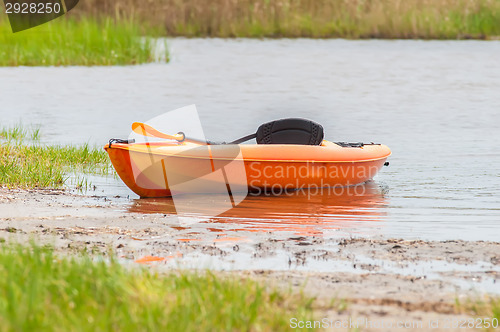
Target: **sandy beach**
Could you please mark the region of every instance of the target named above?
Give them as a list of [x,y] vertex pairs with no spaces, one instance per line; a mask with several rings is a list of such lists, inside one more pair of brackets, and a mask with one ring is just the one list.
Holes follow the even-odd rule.
[[[270,286],[287,289],[316,298],[315,305],[322,318],[343,321],[359,319],[360,331],[381,330],[377,324],[400,321],[429,323],[438,320],[442,323],[436,330],[455,330],[444,327],[446,323],[471,318],[466,305],[470,301],[481,300],[500,293],[500,242],[472,241],[435,241],[407,240],[378,237],[328,237],[316,234],[295,234],[291,232],[245,231],[230,223],[209,221],[181,227],[175,215],[170,214],[134,212],[133,204],[125,197],[86,196],[61,190],[16,190],[0,189],[0,239],[10,242],[33,240],[38,243],[54,245],[61,254],[77,252],[85,249],[96,254],[112,254],[133,267],[144,266],[161,271],[174,268],[189,269],[213,269],[222,275],[234,274],[263,281]],[[417,325],[414,330],[423,330]]]

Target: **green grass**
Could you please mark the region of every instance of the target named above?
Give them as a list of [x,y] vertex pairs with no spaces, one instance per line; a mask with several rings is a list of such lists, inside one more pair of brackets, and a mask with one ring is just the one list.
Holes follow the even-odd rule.
[[[129,65],[160,61],[168,61],[168,51],[165,45],[155,42],[152,38],[144,37],[141,26],[129,20],[113,20],[109,18],[100,20],[90,19],[81,19],[77,21],[63,17],[37,27],[13,34],[6,18],[0,20],[0,66],[58,66],[81,65],[87,66],[96,65]],[[164,48],[164,54],[157,54],[161,51],[156,46]]]
[[271,290],[251,280],[243,280],[237,277],[219,277],[208,272],[204,273],[183,272],[160,274],[137,268],[126,268],[113,259],[108,260],[92,258],[87,254],[64,258],[56,256],[52,249],[1,244],[0,250],[0,331],[289,331],[289,320],[292,316],[302,320],[312,319],[311,299]]
[[454,39],[500,37],[500,1],[496,0],[240,0],[236,1],[218,0],[156,0],[146,4],[141,0],[88,0],[79,4],[72,13],[76,17],[112,17],[117,18],[132,17],[138,21],[163,30],[165,35],[196,37],[290,37],[334,38],[389,38]]
[[[69,178],[69,174],[90,174],[105,175],[112,174],[112,168],[107,155],[103,149],[91,147],[87,144],[79,146],[74,145],[62,146],[45,145],[40,143],[40,128],[29,130],[17,125],[16,127],[0,129],[0,186],[23,188],[59,188],[64,186]],[[90,185],[86,179],[79,179],[76,187]]]
[[35,141],[39,141],[41,132],[39,126],[33,126],[28,129],[25,128],[21,125],[10,127],[0,127],[0,140],[2,140],[10,142],[14,141],[21,142],[25,140]]

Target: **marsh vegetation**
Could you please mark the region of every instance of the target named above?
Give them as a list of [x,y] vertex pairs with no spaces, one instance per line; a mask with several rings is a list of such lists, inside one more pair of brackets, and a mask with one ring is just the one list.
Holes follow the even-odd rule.
[[161,0],[144,2],[139,0],[113,0],[107,1],[89,0],[79,4],[72,15],[79,17],[112,17],[118,19],[134,19],[146,26],[153,27],[165,35],[174,36],[203,37],[302,37],[325,38],[362,38],[445,39],[484,38],[500,36],[500,2],[495,0],[280,0],[212,0],[208,2],[201,0]]
[[0,66],[58,66],[81,65],[89,66],[98,65],[129,65],[160,61],[168,61],[168,51],[165,44],[160,43],[149,36],[147,31],[143,30],[140,25],[130,20],[116,20],[109,18],[98,20],[83,17],[77,20],[61,18],[37,27],[13,34],[7,19],[0,20]]
[[[71,174],[83,175],[88,174],[107,175],[113,173],[108,157],[104,150],[96,147],[92,147],[87,144],[79,145],[45,145],[40,142],[40,128],[27,129],[20,126],[7,128],[0,128],[0,186],[20,188],[59,188],[67,184]],[[89,182],[84,177],[80,177],[79,183],[75,183],[76,187],[88,186]]]

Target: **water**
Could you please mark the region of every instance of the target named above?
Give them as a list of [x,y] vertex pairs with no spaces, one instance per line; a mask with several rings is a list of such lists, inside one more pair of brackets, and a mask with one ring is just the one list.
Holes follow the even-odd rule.
[[[316,223],[313,228],[321,233],[323,227],[339,224],[353,234],[369,235],[374,232],[388,236],[431,239],[499,240],[500,234],[500,122],[497,117],[500,107],[500,61],[500,41],[387,41],[171,39],[169,43],[172,53],[172,63],[128,67],[0,68],[1,125],[38,124],[42,126],[43,140],[49,143],[82,143],[103,144],[111,137],[127,137],[133,121],[145,121],[161,113],[194,103],[198,108],[206,137],[215,140],[230,140],[253,132],[262,123],[282,117],[306,117],[323,124],[328,139],[336,141],[373,141],[385,143],[392,148],[391,166],[382,170],[364,197],[340,199],[330,197],[296,198],[294,202],[268,197],[250,197],[239,210],[228,212],[224,220],[230,223],[248,223],[273,228],[306,223],[319,219],[328,224]],[[102,186],[105,195],[131,195],[130,191],[119,182]],[[138,199],[130,204],[129,211],[151,212],[151,204]],[[154,204],[157,211],[171,213],[171,201],[164,200]]]

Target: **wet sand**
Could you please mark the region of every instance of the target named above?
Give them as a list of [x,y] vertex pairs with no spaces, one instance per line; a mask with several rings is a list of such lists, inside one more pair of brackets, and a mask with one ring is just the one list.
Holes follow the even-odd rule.
[[[133,202],[123,197],[81,196],[64,191],[44,190],[16,190],[0,189],[0,240],[24,242],[33,239],[40,243],[52,243],[60,253],[71,253],[85,249],[97,253],[109,253],[111,249],[119,259],[131,266],[147,266],[161,270],[176,268],[211,268],[222,275],[237,274],[244,278],[254,278],[273,286],[316,297],[315,305],[320,319],[326,317],[336,320],[354,318],[371,320],[372,326],[361,324],[360,331],[402,330],[376,327],[379,322],[421,321],[425,331],[430,321],[440,319],[441,325],[436,330],[454,331],[443,326],[446,320],[466,319],[471,314],[456,306],[456,301],[465,302],[469,299],[482,299],[489,295],[500,296],[500,242],[472,241],[431,241],[392,239],[379,236],[358,238],[312,233],[297,233],[292,230],[274,231],[242,228],[236,224],[215,219],[182,227],[174,214],[142,213],[130,207]],[[404,330],[423,330],[417,327]]]

